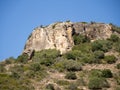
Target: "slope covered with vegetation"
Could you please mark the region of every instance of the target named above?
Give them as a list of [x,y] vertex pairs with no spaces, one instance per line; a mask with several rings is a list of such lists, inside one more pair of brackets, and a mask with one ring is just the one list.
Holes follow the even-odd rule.
[[[0,90],[90,90],[88,89],[97,90],[120,90],[120,39],[119,35],[115,33],[111,35],[111,37],[105,40],[97,40],[91,43],[89,38],[83,35],[74,35],[73,37],[75,46],[72,49],[72,50],[65,54],[61,55],[60,52],[54,49],[42,50],[43,51],[34,52],[33,56],[32,56],[31,60],[28,60],[28,55],[24,54],[20,55],[17,59],[15,59],[11,57],[2,62],[0,62]],[[118,32],[119,34],[120,29],[120,28],[119,28],[115,26],[113,28],[114,32]]]

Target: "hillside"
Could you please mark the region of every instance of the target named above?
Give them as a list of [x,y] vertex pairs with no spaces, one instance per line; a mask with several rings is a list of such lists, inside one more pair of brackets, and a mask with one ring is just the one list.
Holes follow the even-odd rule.
[[46,26],[42,26],[35,28],[28,38],[26,42],[25,47],[22,54],[16,59],[12,57],[9,58],[4,61],[0,62],[0,90],[120,90],[120,28],[114,25],[110,24],[99,23],[93,22],[89,23],[85,22],[78,22],[74,23],[69,21],[65,22],[59,22]]

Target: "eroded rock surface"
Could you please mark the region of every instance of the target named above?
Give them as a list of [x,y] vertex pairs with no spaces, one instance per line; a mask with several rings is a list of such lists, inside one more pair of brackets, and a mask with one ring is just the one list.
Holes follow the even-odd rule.
[[30,56],[34,50],[37,51],[39,51],[45,49],[55,49],[60,50],[61,54],[65,53],[71,50],[74,45],[74,43],[72,35],[75,34],[81,34],[85,35],[91,39],[91,41],[93,41],[99,39],[104,39],[109,38],[112,33],[112,28],[109,24],[99,23],[85,23],[79,22],[75,23],[69,22],[58,22],[56,23],[55,23],[45,27],[38,27],[34,30],[33,31],[29,37],[25,45],[25,47],[23,53],[27,53]]

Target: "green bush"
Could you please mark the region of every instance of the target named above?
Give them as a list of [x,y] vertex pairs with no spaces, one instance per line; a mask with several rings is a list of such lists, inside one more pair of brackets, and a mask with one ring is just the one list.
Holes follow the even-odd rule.
[[54,63],[56,64],[53,65],[53,69],[54,68],[59,71],[61,72],[65,71],[65,65],[67,64],[67,60],[63,60],[65,59],[61,60],[60,60]]
[[70,84],[69,81],[63,80],[59,80],[56,82],[59,86],[60,85],[64,86],[65,85],[69,85]]
[[113,55],[107,55],[109,56],[105,56],[104,61],[105,61],[109,64],[112,64],[116,62],[117,58]]
[[92,47],[92,51],[98,51],[98,50],[106,52],[110,49],[112,48],[112,43],[110,41],[106,40],[98,40],[94,41],[91,45]]
[[117,41],[114,45],[115,50],[118,52],[120,52],[120,40],[118,43]]
[[90,53],[91,51],[91,44],[89,43],[80,43],[82,44],[73,46],[72,50],[78,50],[82,52],[83,53]]
[[118,76],[115,78],[118,85],[120,85],[120,77]]
[[108,78],[112,78],[113,76],[113,75],[110,69],[106,69],[102,70],[102,77]]
[[73,60],[60,60],[56,62],[53,66],[53,68],[57,69],[59,71],[81,71],[82,70],[82,66],[81,63]]
[[32,59],[34,62],[40,62],[40,64],[47,66],[49,66],[55,63],[56,60],[54,60],[60,56],[60,52],[54,49],[47,49],[49,50],[45,50],[39,51],[34,53],[34,55]]
[[77,77],[75,73],[73,72],[68,72],[65,77],[66,79],[70,79],[73,80],[77,79]]
[[25,75],[26,77],[30,78],[34,78],[35,76],[35,72],[32,70],[28,70]]
[[35,72],[40,71],[41,70],[41,66],[40,63],[34,63],[30,65],[30,69],[34,71]]
[[120,69],[120,63],[118,63],[116,67],[118,68],[116,69]]
[[78,79],[76,81],[76,85],[79,86],[86,86],[86,83],[83,78]]
[[55,61],[57,60],[53,59],[45,58],[47,59],[42,59],[40,60],[40,64],[47,66],[50,66],[55,63]]
[[4,66],[4,64],[0,63],[0,73],[7,71],[6,70]]
[[16,72],[13,71],[11,74],[11,77],[17,79],[21,78],[20,77],[20,74]]
[[103,47],[99,40],[95,41],[92,43],[92,51],[102,50],[102,46]]
[[74,51],[71,51],[65,54],[65,57],[68,59],[73,59],[74,60],[79,59],[79,58],[81,55],[82,54],[81,51],[77,50],[72,50]]
[[24,72],[23,65],[14,65],[14,67],[12,67],[9,69],[11,72],[11,77],[18,79],[22,76],[25,76],[23,74]]
[[27,54],[23,54],[19,56],[18,57],[16,61],[17,62],[23,63],[27,63],[28,59],[28,55]]
[[96,59],[93,53],[87,53],[83,55],[80,60],[81,61],[84,63],[89,63],[90,64],[94,63],[98,63],[102,60],[98,59]]
[[13,57],[9,57],[9,58],[5,60],[5,64],[11,64],[15,62],[15,58]]
[[25,78],[20,80],[18,79],[16,79],[6,74],[0,74],[0,90],[34,90],[34,88],[29,80]]
[[87,36],[83,35],[79,34],[81,35],[75,35],[73,36],[74,44],[77,45],[81,43],[90,42],[90,40]]
[[105,87],[107,87],[108,89],[109,85],[109,84],[105,78],[104,78],[93,77],[89,79],[88,88],[91,89],[96,90],[97,89],[101,89]]
[[110,38],[110,41],[114,42],[118,42],[119,41],[119,37],[117,36],[118,35],[112,34]]
[[[31,59],[35,62],[40,62],[45,65],[47,66],[51,65],[51,63],[55,62],[53,60],[58,57],[60,56],[60,52],[54,49],[46,49],[48,50],[44,50],[36,52],[35,51],[33,58]],[[52,60],[52,61],[51,62],[51,60]]]
[[58,51],[54,49],[48,49],[40,51],[34,53],[34,55],[32,59],[33,61],[38,62],[44,59],[44,60],[47,59],[53,60],[54,59],[60,56],[60,51]]
[[97,78],[101,77],[108,78],[112,78],[113,76],[112,72],[110,71],[112,70],[106,69],[102,70],[96,69],[92,69],[90,72],[89,78],[90,77],[99,77]]
[[94,54],[95,58],[98,59],[103,59],[104,57],[104,52],[102,51],[95,51]]
[[68,60],[65,65],[65,69],[69,71],[78,71],[82,70],[82,68],[81,63],[77,62],[78,61]]
[[120,27],[117,26],[112,24],[112,23],[109,24],[112,26],[112,30],[115,31],[120,34]]
[[74,83],[73,83],[68,86],[68,90],[78,90],[78,88],[76,84]]
[[47,90],[55,90],[54,87],[54,85],[52,84],[48,84],[46,87]]
[[92,69],[90,72],[89,78],[90,77],[98,77],[98,78],[102,76],[102,74],[101,70],[97,69]]

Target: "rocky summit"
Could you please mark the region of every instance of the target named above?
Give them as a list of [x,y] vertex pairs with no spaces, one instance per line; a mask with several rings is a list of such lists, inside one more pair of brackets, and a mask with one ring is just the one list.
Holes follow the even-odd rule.
[[25,46],[23,53],[25,53],[29,55],[30,56],[34,50],[36,51],[40,51],[46,49],[56,49],[60,51],[61,53],[62,54],[67,52],[71,50],[74,45],[73,36],[74,35],[82,34],[90,38],[91,42],[92,41],[100,39],[104,39],[109,38],[112,33],[112,26],[108,24],[100,23],[90,22],[92,23],[81,22],[77,22],[75,23],[68,21],[64,22],[57,22],[44,27],[42,26],[35,28],[31,34],[28,38],[26,43]]

